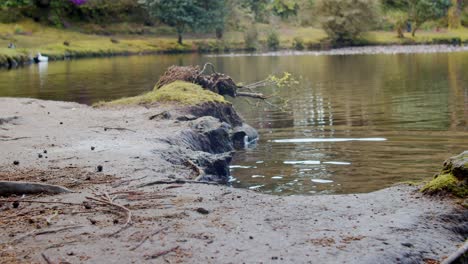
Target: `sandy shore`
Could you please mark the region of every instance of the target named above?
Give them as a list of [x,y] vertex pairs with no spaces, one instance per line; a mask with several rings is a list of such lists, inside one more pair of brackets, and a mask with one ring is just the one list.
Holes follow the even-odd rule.
[[[468,236],[468,212],[450,199],[422,196],[415,187],[397,186],[368,194],[344,195],[278,197],[230,187],[190,183],[150,184],[159,180],[172,181],[179,179],[186,181],[201,176],[183,160],[190,159],[196,163],[216,157],[215,161],[229,162],[229,154],[220,149],[207,148],[197,141],[206,140],[210,146],[214,130],[224,132],[225,124],[208,131],[198,117],[174,106],[135,107],[123,109],[96,109],[80,104],[29,99],[0,98],[0,180],[23,180],[61,185],[73,189],[73,193],[50,196],[27,196],[22,199],[55,203],[36,203],[20,202],[17,208],[10,202],[0,202],[0,263],[38,263],[66,261],[70,263],[339,263],[437,263],[456,250]],[[91,200],[85,197],[106,199],[106,193],[113,202],[127,209]],[[210,119],[210,126],[217,125]],[[166,112],[170,115],[154,115]]]

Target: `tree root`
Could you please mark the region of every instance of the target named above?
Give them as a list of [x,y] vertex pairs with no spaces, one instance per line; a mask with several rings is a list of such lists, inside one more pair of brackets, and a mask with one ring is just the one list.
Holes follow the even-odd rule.
[[100,196],[96,198],[92,197],[86,197],[86,199],[94,201],[99,203],[103,205],[111,206],[121,210],[125,212],[126,216],[126,221],[124,225],[117,231],[109,235],[111,237],[119,233],[125,229],[131,224],[132,220],[132,214],[131,210],[125,207],[114,202],[114,198],[110,198],[109,194],[105,193],[105,194]]
[[44,184],[35,183],[27,182],[5,181],[0,181],[0,196],[4,196],[4,197],[12,195],[17,195],[19,196],[25,194],[41,194],[39,193],[52,194],[68,193],[73,192],[67,188],[61,186]]
[[174,247],[170,249],[155,253],[155,254],[147,255],[144,257],[148,260],[149,259],[155,259],[162,256],[167,255],[167,254],[175,251],[180,248],[178,247],[180,246],[175,246],[177,247]]

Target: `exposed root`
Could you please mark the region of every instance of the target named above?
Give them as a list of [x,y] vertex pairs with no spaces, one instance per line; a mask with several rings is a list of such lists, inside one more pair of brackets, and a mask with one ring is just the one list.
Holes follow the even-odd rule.
[[131,248],[130,247],[130,251],[134,251],[135,250],[145,243],[147,240],[161,232],[167,230],[168,228],[169,227],[165,227],[145,236],[138,244]]
[[55,185],[42,184],[36,183],[26,182],[4,181],[0,181],[0,196],[4,196],[4,197],[13,195],[17,195],[19,196],[25,194],[41,194],[39,193],[51,194],[70,193],[72,191],[64,187]]
[[9,244],[14,244],[18,243],[31,236],[35,236],[47,234],[52,234],[64,231],[80,228],[84,227],[82,226],[70,226],[66,227],[61,227],[63,228],[45,230],[32,232],[24,235],[11,241]]

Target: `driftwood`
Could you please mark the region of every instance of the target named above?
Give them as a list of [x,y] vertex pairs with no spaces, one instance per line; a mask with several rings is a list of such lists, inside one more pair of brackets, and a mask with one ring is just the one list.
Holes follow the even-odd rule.
[[[221,73],[216,72],[213,65],[210,63],[206,63],[201,71],[198,66],[171,66],[160,78],[156,86],[158,88],[176,81],[184,81],[194,83],[199,85],[206,89],[221,95],[227,95],[232,97],[245,96],[261,99],[266,99],[266,97],[261,94],[254,94],[239,92],[237,90],[243,88],[235,83],[231,77]],[[212,74],[206,74],[207,68],[211,68]]]
[[61,186],[44,184],[34,183],[28,182],[6,181],[0,181],[0,196],[4,196],[4,197],[13,195],[34,194],[38,194],[42,193],[49,194],[53,194],[68,193],[73,191]]

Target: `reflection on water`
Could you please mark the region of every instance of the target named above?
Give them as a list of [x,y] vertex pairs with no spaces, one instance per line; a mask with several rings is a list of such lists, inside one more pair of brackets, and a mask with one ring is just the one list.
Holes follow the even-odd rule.
[[[34,66],[12,71],[0,71],[0,96],[17,96],[90,103],[138,94],[152,89],[159,76],[171,64],[181,65],[213,63],[219,71],[228,73],[236,80],[248,83],[262,79],[272,73],[290,72],[300,80],[300,84],[289,89],[263,88],[262,93],[277,94],[289,100],[282,110],[265,106],[255,107],[245,99],[233,100],[237,109],[251,125],[260,131],[260,139],[256,148],[237,152],[231,167],[233,185],[276,194],[311,194],[368,192],[388,186],[396,182],[422,179],[435,173],[444,159],[468,148],[468,53],[464,53],[333,56],[259,56],[211,57],[194,55],[154,56],[96,59],[50,63],[46,69]],[[284,103],[278,99],[277,104]]]

